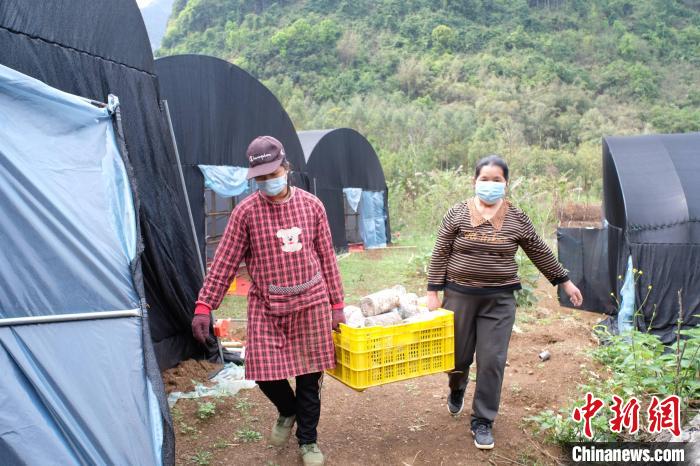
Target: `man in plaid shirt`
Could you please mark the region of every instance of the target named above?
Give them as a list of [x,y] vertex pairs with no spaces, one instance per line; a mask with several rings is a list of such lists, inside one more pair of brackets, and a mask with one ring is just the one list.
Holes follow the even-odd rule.
[[[234,277],[241,262],[245,262],[253,283],[248,295],[248,320],[245,377],[257,382],[263,392],[279,410],[279,417],[272,431],[270,442],[278,447],[287,443],[293,424],[297,423],[297,436],[304,465],[323,465],[324,458],[317,445],[317,427],[320,415],[320,390],[324,370],[335,367],[332,331],[343,319],[343,290],[326,213],[321,201],[309,193],[288,185],[287,178],[289,167],[282,144],[271,136],[261,136],[252,141],[247,151],[250,168],[247,179],[255,178],[261,190],[242,201],[233,211],[198,299],[192,324],[194,337],[203,344],[209,334],[210,312],[219,306]],[[296,376],[296,393],[291,389],[288,379]]]

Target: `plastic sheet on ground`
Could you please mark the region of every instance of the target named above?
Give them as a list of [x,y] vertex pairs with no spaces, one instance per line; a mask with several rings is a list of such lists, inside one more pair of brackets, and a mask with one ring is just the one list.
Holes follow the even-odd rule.
[[168,403],[171,409],[179,399],[194,399],[213,396],[215,397],[230,396],[235,396],[241,389],[253,389],[256,385],[255,381],[245,380],[245,370],[243,366],[239,366],[229,362],[211,381],[216,385],[208,387],[201,383],[196,385],[194,390],[186,393],[178,392],[173,392],[168,395]]

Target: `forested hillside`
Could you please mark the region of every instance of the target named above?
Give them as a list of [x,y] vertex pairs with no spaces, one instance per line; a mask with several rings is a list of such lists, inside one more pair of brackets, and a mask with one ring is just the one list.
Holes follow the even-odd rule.
[[477,157],[496,152],[508,157],[519,175],[565,177],[569,188],[596,196],[599,189],[600,137],[605,134],[700,131],[700,1],[552,0],[177,0],[159,54],[196,53],[215,55],[237,64],[265,82],[285,105],[298,129],[351,126],[366,134],[380,151],[389,179],[406,189],[417,172],[471,166]]

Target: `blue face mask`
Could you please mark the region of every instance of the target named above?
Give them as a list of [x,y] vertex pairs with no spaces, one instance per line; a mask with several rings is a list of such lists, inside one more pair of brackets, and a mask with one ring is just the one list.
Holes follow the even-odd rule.
[[273,197],[281,193],[287,185],[287,176],[286,174],[281,177],[270,179],[263,181],[255,181],[261,191],[269,197]]
[[506,183],[502,182],[486,181],[477,181],[475,184],[476,195],[484,202],[488,204],[493,204],[505,196],[505,191]]

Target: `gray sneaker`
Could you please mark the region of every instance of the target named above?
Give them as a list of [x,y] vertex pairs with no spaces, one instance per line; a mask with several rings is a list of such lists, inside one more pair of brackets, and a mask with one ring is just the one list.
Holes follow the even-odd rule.
[[486,421],[480,420],[476,420],[471,422],[471,432],[474,438],[474,443],[477,448],[486,450],[493,449],[495,445],[491,425]]
[[462,412],[464,405],[464,400],[465,390],[452,390],[448,396],[447,403],[448,410],[453,416],[457,416]]
[[304,466],[323,466],[325,461],[324,456],[316,443],[300,445],[300,451],[303,463]]
[[286,444],[290,438],[293,426],[295,422],[295,416],[286,417],[280,415],[272,429],[269,441],[274,446],[282,446]]

